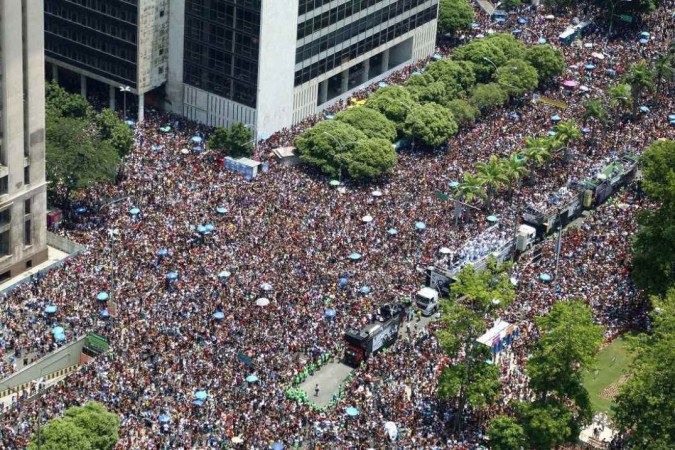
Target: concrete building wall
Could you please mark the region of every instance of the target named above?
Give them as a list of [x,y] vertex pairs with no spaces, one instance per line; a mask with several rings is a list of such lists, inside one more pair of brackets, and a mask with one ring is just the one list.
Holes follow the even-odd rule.
[[261,28],[259,51],[257,118],[256,128],[259,136],[267,136],[281,129],[290,125],[293,112],[295,52],[296,48],[298,0],[288,0],[281,2],[274,0],[263,0],[261,15]]
[[44,59],[43,4],[41,0],[1,0],[0,5],[0,104],[2,119],[0,162],[0,279],[16,275],[29,266],[37,265],[46,259],[46,194],[44,154]]
[[169,5],[169,25],[167,82],[165,90],[167,101],[166,108],[171,111],[183,115],[183,63],[185,22],[185,0],[170,0]]
[[228,127],[235,122],[240,122],[255,126],[257,113],[255,109],[246,106],[195,87],[185,84],[183,88],[183,115],[189,119],[198,121],[211,126]]
[[159,86],[167,81],[169,50],[169,0],[138,0],[138,45],[137,64],[138,70],[137,89],[138,93],[145,93]]

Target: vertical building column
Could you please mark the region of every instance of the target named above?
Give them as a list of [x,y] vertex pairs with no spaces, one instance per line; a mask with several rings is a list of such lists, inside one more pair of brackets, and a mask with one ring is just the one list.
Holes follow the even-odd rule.
[[370,67],[370,58],[363,61],[362,66],[363,70],[362,75],[362,79],[361,83],[365,83],[370,79],[369,75]]
[[116,100],[115,96],[116,94],[116,90],[115,86],[111,85],[109,87],[109,109],[114,112],[116,107]]
[[59,79],[58,72],[58,67],[56,64],[52,63],[51,65],[52,73],[52,80],[54,83],[58,83],[58,77]]
[[137,121],[141,123],[144,119],[144,94],[140,94],[139,96],[138,94],[138,117]]
[[385,72],[388,70],[389,62],[389,49],[387,49],[383,51],[382,56],[382,71]]
[[81,95],[86,98],[87,96],[87,79],[85,75],[81,75],[81,81],[80,79],[81,87]]
[[328,80],[325,80],[319,83],[319,105],[324,104],[328,99],[327,100],[328,90]]
[[349,90],[349,68],[341,73],[341,94],[343,94]]

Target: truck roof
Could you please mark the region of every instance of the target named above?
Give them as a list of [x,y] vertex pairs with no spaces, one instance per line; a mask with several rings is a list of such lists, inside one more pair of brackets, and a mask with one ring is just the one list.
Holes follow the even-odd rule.
[[438,292],[434,289],[429,287],[424,287],[418,291],[417,295],[423,296],[421,297],[432,298],[438,296]]

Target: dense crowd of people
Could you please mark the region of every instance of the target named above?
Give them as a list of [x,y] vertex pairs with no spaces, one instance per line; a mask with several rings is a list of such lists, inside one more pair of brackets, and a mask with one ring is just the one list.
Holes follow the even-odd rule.
[[[221,168],[214,152],[192,153],[192,136],[209,134],[206,127],[164,114],[152,113],[136,127],[134,151],[125,159],[121,183],[90,188],[77,201],[82,210],[72,228],[61,231],[88,249],[51,272],[19,287],[2,298],[0,348],[16,357],[42,355],[58,346],[51,331],[55,325],[65,328],[65,343],[92,330],[109,337],[112,349],[33,402],[17,402],[3,413],[0,440],[6,448],[24,448],[38,421],[61,413],[70,405],[98,399],[121,416],[120,449],[227,448],[267,449],[276,441],[288,446],[344,448],[379,448],[394,437],[398,448],[478,448],[482,431],[475,417],[468,417],[469,428],[453,435],[448,418],[455,412],[437,400],[437,376],[447,361],[430,332],[421,329],[358,369],[345,397],[333,410],[319,411],[285,398],[284,388],[308,363],[327,352],[337,353],[345,329],[361,327],[380,304],[406,300],[423,282],[418,269],[437,262],[441,246],[464,259],[486,251],[513,228],[521,207],[540,193],[554,193],[578,180],[588,179],[623,151],[638,152],[655,138],[675,136],[665,117],[675,110],[674,97],[658,96],[648,113],[631,122],[615,119],[612,127],[593,130],[598,142],[590,147],[579,140],[570,144],[573,165],[559,157],[511,195],[499,195],[491,206],[501,224],[495,235],[467,248],[490,224],[480,212],[467,213],[459,227],[453,227],[453,205],[435,197],[478,161],[517,149],[526,136],[545,135],[552,127],[551,114],[581,120],[584,97],[601,97],[613,77],[605,72],[605,65],[623,73],[629,63],[654,56],[673,36],[672,19],[655,13],[645,19],[653,38],[646,46],[630,39],[608,39],[602,28],[583,38],[586,45],[563,47],[569,68],[564,77],[578,80],[590,88],[587,93],[572,92],[559,85],[541,94],[569,105],[563,112],[546,103],[521,102],[493,112],[450,140],[449,152],[401,154],[393,174],[377,186],[347,185],[344,195],[329,186],[325,178],[306,169],[277,166],[270,158],[271,149],[292,144],[296,134],[324,117],[319,114],[258,144],[256,157],[270,161],[270,169],[251,182]],[[555,283],[541,283],[537,274],[552,271],[553,242],[542,243],[542,258],[525,267],[515,266],[519,298],[502,314],[507,321],[519,324],[523,332],[504,359],[502,409],[513,399],[528,397],[524,368],[527,346],[536,336],[532,318],[545,313],[554,301],[581,297],[592,306],[608,337],[645,321],[644,304],[629,279],[628,236],[635,231],[635,213],[645,206],[645,200],[626,191],[562,237],[562,255]],[[528,27],[553,43],[573,14],[546,21],[543,9],[529,8],[519,14],[529,20]],[[516,17],[495,25],[480,16],[474,33],[512,30]],[[607,56],[593,73],[582,68],[592,52],[601,49]],[[386,82],[397,84],[422,67],[422,62],[391,75]],[[194,404],[196,390],[208,391],[204,404]],[[359,408],[355,418],[343,413],[346,406]],[[331,321],[324,318],[327,306],[337,311]],[[6,359],[2,376],[14,370]],[[58,309],[53,315],[43,312],[50,304]],[[265,307],[255,303],[260,297],[270,300]],[[109,293],[108,300],[98,301],[99,292]],[[367,214],[374,219],[366,225],[361,218]],[[109,318],[100,313],[106,307],[113,317]],[[376,83],[358,96],[378,88]]]

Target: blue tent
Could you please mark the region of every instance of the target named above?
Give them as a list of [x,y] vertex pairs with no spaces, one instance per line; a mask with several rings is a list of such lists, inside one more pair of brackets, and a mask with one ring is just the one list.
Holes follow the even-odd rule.
[[202,401],[207,399],[207,392],[204,390],[197,390],[194,395],[195,399],[199,400],[203,400]]
[[172,271],[173,272],[168,272],[166,275],[166,279],[172,281],[172,280],[176,280],[178,277],[178,272]]
[[231,275],[232,274],[228,271],[224,270],[220,272],[218,276],[221,278],[229,278]]
[[167,414],[162,414],[158,416],[158,422],[161,423],[169,423],[171,419],[169,415]]
[[490,215],[487,217],[487,221],[491,223],[496,223],[498,221],[498,217],[494,215]]
[[675,114],[672,114],[668,115],[668,120],[671,121],[675,121]]
[[215,227],[213,224],[210,223],[205,225],[206,232],[209,233],[214,231]]
[[591,132],[591,129],[590,129],[586,127],[582,127],[581,130],[582,133],[587,134]]
[[436,53],[432,55],[432,58],[435,60],[440,60],[442,59],[442,55],[438,53]]
[[57,307],[53,305],[49,305],[45,307],[44,312],[47,314],[52,314],[56,313],[57,309]]
[[97,296],[97,300],[103,302],[108,300],[109,296],[107,292],[99,292]]
[[169,132],[170,130],[171,132],[171,127],[168,125],[167,125],[163,127],[160,127],[160,131],[164,132],[165,133]]
[[413,71],[411,75],[413,76],[417,76],[422,75],[422,72],[420,71]]
[[52,334],[56,335],[60,334],[64,334],[65,331],[63,327],[59,326],[56,326],[51,330]]
[[228,209],[226,207],[222,206],[218,206],[216,209],[216,212],[221,215],[227,213]]
[[609,68],[605,70],[605,73],[610,76],[615,77],[617,74],[616,70],[612,69],[613,68]]
[[129,209],[129,214],[133,216],[138,215],[140,213],[140,209],[136,207]]
[[204,401],[203,400],[195,399],[194,401],[193,399],[192,405],[197,407],[201,407],[204,403]]
[[385,82],[379,82],[378,85],[381,88],[387,87],[389,85]]
[[597,67],[593,64],[589,63],[584,66],[584,68],[588,70],[592,70],[596,68]]
[[349,255],[349,259],[353,260],[354,261],[358,260],[362,258],[362,256],[360,253],[354,252]]
[[160,248],[157,252],[157,256],[162,257],[168,256],[169,252],[168,249],[164,248]]
[[552,130],[551,130],[549,131],[548,131],[547,135],[550,136],[556,136],[557,134],[558,133]]
[[330,113],[326,115],[326,119],[329,120],[333,120],[335,117],[335,115],[331,113]]
[[540,280],[546,282],[552,281],[551,280],[551,275],[550,275],[546,273],[543,273],[539,275]]
[[247,376],[245,380],[250,383],[253,383],[258,381],[259,379],[257,376],[252,374],[252,375]]
[[553,115],[551,118],[552,121],[556,122],[561,120],[561,117],[560,116],[556,114],[557,115]]
[[643,105],[639,107],[639,110],[644,113],[648,113],[650,110],[647,106]]
[[538,44],[543,45],[547,43],[547,40],[544,38],[539,38],[538,40]]
[[87,209],[84,207],[80,207],[75,210],[77,214],[83,214],[87,212]]
[[65,334],[61,333],[53,335],[56,342],[61,342],[65,341],[66,337]]
[[476,23],[477,22],[472,22],[470,25],[472,30],[473,29],[478,29],[480,28],[480,24]]
[[649,41],[649,39],[648,39],[643,38],[639,40],[639,43],[643,45],[646,45]]
[[202,225],[198,225],[200,226],[197,226],[196,231],[201,234],[205,234],[207,231],[206,227]]
[[514,35],[521,34],[522,32],[522,30],[518,29],[513,29],[512,32]]
[[371,292],[371,288],[368,286],[362,286],[359,290],[360,293],[366,295],[364,294],[369,294]]
[[127,126],[132,126],[132,128],[135,124],[136,123],[132,120],[129,119],[125,121],[125,124],[129,125]]
[[426,229],[426,224],[420,221],[419,221],[415,223],[415,228],[418,230],[422,230]]
[[324,310],[324,314],[326,318],[332,318],[336,316],[336,310],[334,309],[330,309],[330,308]]
[[221,320],[225,318],[225,314],[221,311],[217,311],[213,314],[213,318],[217,320]]
[[161,145],[153,144],[151,148],[153,151],[158,152],[162,150],[163,148],[163,146]]
[[522,25],[523,24],[527,24],[528,22],[528,20],[526,18],[522,17],[518,17],[517,22]]
[[343,288],[347,286],[348,282],[348,279],[343,277],[339,279],[338,282],[339,287]]
[[644,31],[640,33],[640,36],[643,38],[647,38],[647,40],[651,36],[649,32]]
[[399,231],[395,228],[389,228],[387,231],[388,234],[391,235],[396,235],[398,232]]
[[193,136],[191,139],[192,142],[197,143],[201,143],[203,140],[201,136]]
[[449,182],[449,187],[455,189],[458,187],[459,187],[460,183],[457,181],[453,181]]
[[271,450],[283,450],[284,448],[284,447],[283,443],[279,442],[272,443]]
[[107,309],[102,309],[99,314],[102,318],[106,318],[110,317],[110,315]]
[[359,415],[359,410],[356,408],[352,406],[345,408],[345,411],[347,415],[351,417],[355,417]]

